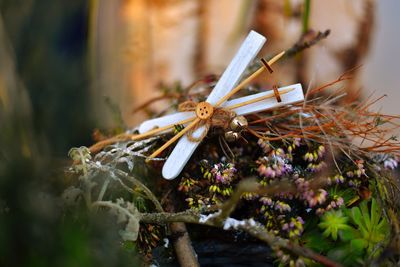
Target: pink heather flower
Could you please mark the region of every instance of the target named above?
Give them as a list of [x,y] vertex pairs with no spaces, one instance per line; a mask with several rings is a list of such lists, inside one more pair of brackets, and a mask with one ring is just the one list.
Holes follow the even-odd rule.
[[398,163],[397,159],[393,158],[388,158],[390,159],[385,160],[383,164],[384,164],[384,168],[389,170],[393,170],[393,169],[397,168],[398,164]]
[[266,154],[270,152],[272,149],[269,142],[265,140],[261,139],[259,139],[257,143],[263,150]]
[[284,157],[285,155],[285,153],[283,149],[282,148],[278,148],[278,149],[272,151],[271,154],[273,156],[277,156]]
[[281,201],[277,201],[275,202],[275,206],[274,208],[282,213],[283,212],[289,212],[291,211],[291,207],[287,204]]
[[356,162],[358,169],[363,169],[364,165],[364,160],[356,160]]
[[323,155],[325,154],[325,147],[322,145],[320,145],[317,150],[318,155],[320,158],[324,156]]
[[219,164],[215,164],[213,168],[210,172],[213,174],[216,182],[224,184],[230,184],[230,183],[233,179],[237,171],[233,164],[229,163],[227,164],[217,163]]
[[303,227],[304,223],[303,219],[299,216],[296,218],[291,218],[289,223],[286,223],[282,225],[282,230],[288,232],[290,238],[297,237],[299,237],[302,233],[304,229]]
[[273,171],[271,167],[267,167],[263,164],[262,164],[258,167],[258,171],[260,175],[265,177],[268,178],[274,178],[276,174],[275,171]]
[[321,204],[325,202],[328,194],[327,191],[326,191],[323,189],[319,189],[318,191],[317,200],[319,204]]
[[399,159],[395,155],[383,153],[378,153],[373,156],[373,160],[378,164],[374,164],[374,168],[378,171],[380,171],[382,166],[384,169],[391,170],[392,170],[398,167]]
[[303,157],[305,161],[307,161],[312,162],[314,159],[313,154],[309,152],[307,152]]
[[338,174],[337,173],[334,177],[335,182],[338,184],[345,182],[344,181],[344,177],[342,175]]
[[341,197],[339,197],[336,201],[337,206],[339,207],[343,205],[344,205],[344,199]]
[[299,258],[298,258],[295,263],[295,267],[305,267],[306,265],[303,259]]
[[298,147],[300,146],[300,143],[301,139],[299,138],[294,138],[294,140],[293,144]]
[[323,169],[326,165],[326,163],[325,162],[321,162],[319,163],[309,163],[307,167],[307,169],[308,169],[312,172],[317,172]]
[[[292,171],[292,166],[286,162],[288,161],[281,156],[278,156],[273,153],[268,157],[264,157],[256,162],[260,164],[258,168],[258,173],[262,176],[268,178],[273,178],[281,176]],[[279,149],[278,149],[274,151],[279,151]],[[283,150],[279,152],[280,154]]]
[[299,178],[295,180],[295,183],[297,188],[299,192],[304,192],[308,190],[309,186],[309,182],[307,181],[303,178]]
[[362,160],[356,160],[356,164],[358,169],[354,171],[354,174],[358,176],[356,177],[361,177],[361,175],[365,175],[364,161]]
[[311,208],[317,205],[318,204],[323,204],[326,200],[328,194],[325,190],[321,189],[318,189],[317,193],[315,194],[313,190],[310,190],[303,193],[303,196],[306,200]]
[[325,213],[325,210],[321,208],[319,208],[314,212],[318,215],[321,215]]
[[264,197],[260,198],[260,201],[264,204],[262,205],[266,205],[271,206],[273,203],[272,199],[268,197]]
[[330,185],[328,186],[332,185],[332,179],[329,177],[327,177],[326,180],[327,185]]

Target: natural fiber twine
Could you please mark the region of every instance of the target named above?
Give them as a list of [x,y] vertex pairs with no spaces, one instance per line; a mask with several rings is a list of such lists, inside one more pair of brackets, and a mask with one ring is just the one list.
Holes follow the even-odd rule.
[[[227,129],[231,120],[236,116],[236,113],[229,109],[218,107],[219,108],[214,108],[212,116],[207,119],[203,119],[198,122],[193,128],[188,131],[187,136],[189,141],[194,142],[198,142],[202,141],[208,132],[211,127],[217,127]],[[187,111],[195,111],[196,109],[197,103],[193,101],[189,100],[182,103],[178,105],[178,110],[182,112]],[[205,125],[205,129],[202,134],[198,137],[194,137],[193,134],[196,130]]]

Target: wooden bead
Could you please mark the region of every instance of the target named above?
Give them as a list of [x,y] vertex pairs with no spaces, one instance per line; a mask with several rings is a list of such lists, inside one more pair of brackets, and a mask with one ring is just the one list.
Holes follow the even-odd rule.
[[203,120],[210,118],[213,114],[214,109],[212,105],[210,103],[206,102],[201,102],[197,104],[196,109],[196,113],[197,117]]

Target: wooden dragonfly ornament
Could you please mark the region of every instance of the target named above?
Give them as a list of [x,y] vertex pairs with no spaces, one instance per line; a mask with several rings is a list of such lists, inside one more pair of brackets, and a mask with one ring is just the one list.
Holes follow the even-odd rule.
[[153,119],[148,120],[142,123],[139,128],[139,134],[137,139],[173,130],[175,125],[184,125],[185,127],[167,142],[148,157],[148,161],[156,157],[166,148],[179,139],[175,147],[163,166],[162,173],[163,177],[168,180],[176,178],[180,173],[206,134],[210,126],[210,122],[218,113],[231,111],[235,115],[245,115],[296,103],[304,100],[303,92],[301,84],[296,84],[280,88],[274,88],[274,91],[263,92],[227,101],[228,99],[245,86],[252,80],[259,75],[266,69],[271,70],[270,66],[282,57],[284,52],[279,54],[267,62],[262,59],[263,65],[255,72],[237,85],[246,69],[256,56],[266,41],[266,38],[254,31],[251,31],[241,46],[231,62],[205,101],[192,106],[188,111],[180,112]]

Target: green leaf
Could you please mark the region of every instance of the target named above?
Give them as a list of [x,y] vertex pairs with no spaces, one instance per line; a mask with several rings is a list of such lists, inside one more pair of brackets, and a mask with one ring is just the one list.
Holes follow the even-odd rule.
[[361,264],[359,264],[362,260],[361,255],[362,257],[362,251],[358,250],[357,249],[352,247],[349,243],[345,245],[339,246],[329,251],[327,255],[328,257],[329,258],[341,263],[345,266],[357,266]]
[[347,228],[349,229],[344,229],[340,231],[339,232],[340,239],[345,242],[348,242],[352,240],[360,237],[360,235],[357,230],[351,227]]
[[325,239],[321,233],[316,228],[310,231],[306,231],[302,236],[301,240],[304,245],[309,248],[319,253],[325,253],[330,249],[335,246],[335,243],[330,241],[330,240]]
[[[382,214],[380,210],[379,206],[376,200],[372,198],[370,206],[368,206],[369,202],[367,201],[362,202],[358,207],[352,208],[350,215],[350,219],[356,228],[358,232],[360,237],[363,241],[363,247],[368,254],[371,254],[379,244],[383,243],[387,237],[390,231],[389,225],[386,219]],[[374,253],[377,255],[369,255],[371,256],[377,256],[378,253]],[[360,241],[353,241],[356,242],[362,242]]]
[[361,225],[361,219],[362,217],[360,209],[357,207],[355,207],[351,209],[351,217],[354,222],[358,225]]
[[363,219],[361,222],[365,226],[368,231],[371,231],[371,223],[370,214],[368,208],[368,202],[365,201],[360,204],[360,207]]
[[360,252],[360,254],[362,253],[363,249],[367,247],[368,246],[368,242],[361,238],[357,238],[359,239],[352,239],[350,242],[350,243],[352,250]]
[[377,203],[375,199],[372,199],[371,206],[371,225],[373,226],[378,225],[380,218],[381,213],[380,212],[378,209],[378,207]]
[[350,229],[350,227],[347,223],[348,219],[348,217],[343,214],[341,210],[336,211],[335,210],[327,212],[321,217],[321,223],[317,225],[322,229],[324,230],[323,235],[326,237],[331,236],[333,240],[337,240],[339,230],[345,230]]

